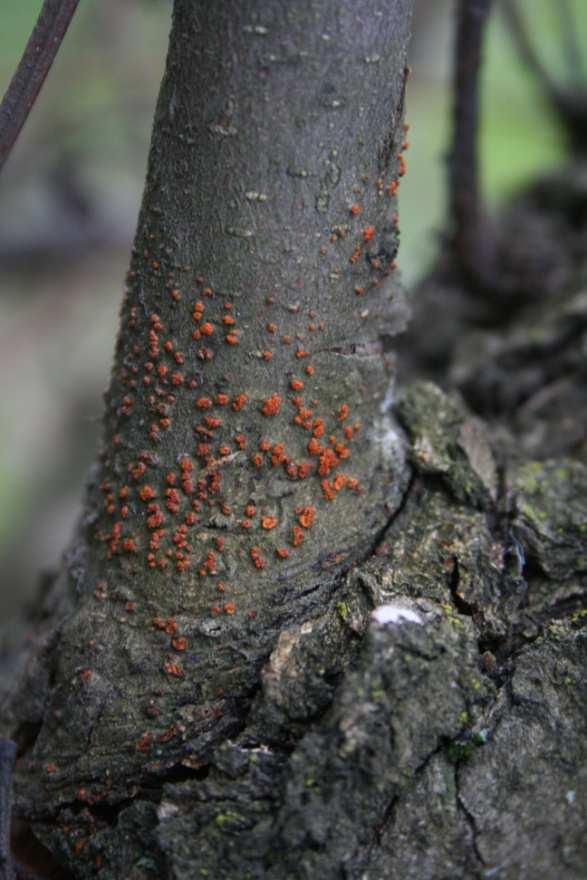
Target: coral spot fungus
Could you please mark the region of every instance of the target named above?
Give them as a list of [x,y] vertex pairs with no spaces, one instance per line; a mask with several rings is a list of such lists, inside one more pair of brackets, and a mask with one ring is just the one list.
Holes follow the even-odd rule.
[[273,393],[270,397],[265,400],[261,408],[261,412],[265,417],[275,416],[279,414],[281,408],[282,400],[280,396],[276,393]]

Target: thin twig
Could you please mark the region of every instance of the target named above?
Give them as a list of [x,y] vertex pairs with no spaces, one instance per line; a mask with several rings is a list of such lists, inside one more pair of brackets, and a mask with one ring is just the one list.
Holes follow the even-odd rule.
[[30,112],[57,53],[80,0],[44,0],[42,8],[23,55],[0,106],[0,172]]
[[452,144],[450,154],[450,209],[453,225],[453,244],[457,258],[466,273],[478,279],[487,274],[491,257],[491,238],[484,224],[480,187],[479,154],[479,86],[484,30],[494,0],[458,0],[454,77],[454,100]]

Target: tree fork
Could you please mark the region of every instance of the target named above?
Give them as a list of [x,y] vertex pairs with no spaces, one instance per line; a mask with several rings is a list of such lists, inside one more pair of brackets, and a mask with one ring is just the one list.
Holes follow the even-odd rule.
[[403,498],[409,474],[402,435],[389,410],[393,365],[386,341],[405,324],[406,308],[394,274],[398,239],[396,193],[402,166],[404,81],[411,1],[355,2],[231,2],[212,4],[176,0],[167,65],[156,112],[148,171],[106,407],[103,452],[88,490],[84,517],[54,590],[61,604],[59,628],[44,648],[46,655],[17,680],[2,712],[2,733],[39,730],[17,771],[17,805],[42,828],[55,827],[76,803],[83,812],[117,806],[173,767],[198,774],[216,745],[238,730],[259,682],[259,671],[281,629],[322,613],[340,583],[340,575],[369,552]]

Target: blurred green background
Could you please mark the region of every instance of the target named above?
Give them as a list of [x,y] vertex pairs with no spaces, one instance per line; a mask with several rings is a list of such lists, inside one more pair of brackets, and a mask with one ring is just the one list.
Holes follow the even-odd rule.
[[[151,120],[163,68],[172,4],[167,0],[88,0],[82,3],[33,112],[0,179],[0,616],[6,615],[33,592],[39,571],[56,566],[79,511],[84,477],[97,449],[102,393],[108,382],[120,296],[144,177]],[[407,175],[400,190],[401,235],[400,266],[410,286],[426,271],[438,246],[444,210],[444,171],[450,107],[450,61],[453,3],[448,0],[417,0],[406,115],[411,125]],[[535,84],[516,57],[499,15],[492,17],[483,82],[484,114],[482,149],[486,195],[493,206],[535,174],[562,161],[564,151],[559,132],[545,111]],[[520,0],[548,69],[562,76],[566,74],[561,8],[568,5],[582,46],[587,38],[587,2],[576,0]],[[4,0],[0,14],[0,91],[5,91],[40,7],[40,0]]]

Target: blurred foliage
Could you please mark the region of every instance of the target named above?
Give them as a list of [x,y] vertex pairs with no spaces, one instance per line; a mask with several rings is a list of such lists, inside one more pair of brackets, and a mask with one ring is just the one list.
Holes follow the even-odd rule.
[[[0,612],[14,603],[16,594],[31,592],[38,568],[55,563],[66,541],[79,505],[81,480],[95,453],[101,408],[100,391],[107,383],[121,290],[146,164],[149,128],[164,61],[171,0],[96,0],[82,3],[32,115],[0,180],[0,254],[17,252],[17,261],[0,267],[0,543]],[[400,264],[409,285],[425,272],[438,246],[444,211],[444,165],[450,118],[450,52],[453,4],[447,0],[417,0],[407,112],[411,125],[407,175],[400,190],[402,241]],[[557,126],[545,109],[534,82],[517,58],[499,13],[492,19],[483,83],[483,126],[482,151],[486,197],[494,210],[499,200],[541,170],[561,162],[564,148]],[[4,0],[0,14],[0,91],[5,87],[17,63],[40,6],[39,0]],[[561,78],[568,74],[561,29],[563,0],[520,0],[548,68]],[[56,246],[60,233],[78,229],[79,218],[99,228],[102,242],[75,253],[60,252]],[[568,0],[579,45],[587,45],[587,2]],[[38,243],[47,241],[46,256]]]

